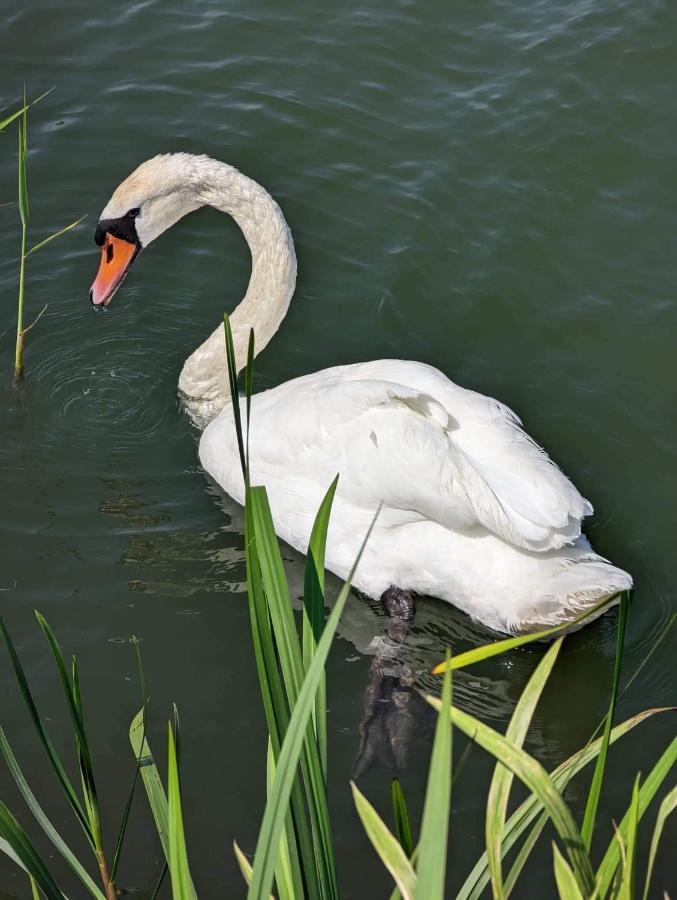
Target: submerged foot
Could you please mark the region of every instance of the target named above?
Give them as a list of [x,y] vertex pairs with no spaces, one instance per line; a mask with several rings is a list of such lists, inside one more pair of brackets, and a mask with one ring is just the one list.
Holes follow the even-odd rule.
[[387,614],[395,621],[409,622],[414,618],[415,610],[415,604],[413,594],[409,591],[393,586],[391,586],[382,593],[381,600],[382,604]]

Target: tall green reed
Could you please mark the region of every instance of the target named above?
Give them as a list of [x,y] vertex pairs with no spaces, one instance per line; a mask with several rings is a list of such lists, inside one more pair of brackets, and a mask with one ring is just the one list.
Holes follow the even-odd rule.
[[24,89],[23,106],[0,122],[0,131],[13,122],[18,121],[18,173],[17,196],[21,227],[17,308],[17,320],[14,363],[14,379],[21,379],[24,374],[24,355],[26,336],[36,325],[47,309],[46,304],[30,325],[24,325],[24,314],[26,287],[26,271],[28,258],[53,240],[73,229],[83,220],[84,216],[59,230],[28,249],[27,248],[29,217],[30,219],[27,169],[28,147],[28,110],[51,92],[46,92],[31,103],[27,102]]

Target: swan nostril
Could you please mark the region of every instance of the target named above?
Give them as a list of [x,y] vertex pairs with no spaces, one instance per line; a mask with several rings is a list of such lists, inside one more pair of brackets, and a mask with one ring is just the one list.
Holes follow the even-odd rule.
[[114,251],[112,243],[109,243],[106,249],[106,260],[109,264],[112,260],[114,255]]

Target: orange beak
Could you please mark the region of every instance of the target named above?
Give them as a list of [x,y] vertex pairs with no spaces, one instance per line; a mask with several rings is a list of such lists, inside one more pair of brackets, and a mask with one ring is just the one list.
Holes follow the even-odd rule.
[[124,279],[130,266],[141,247],[107,233],[103,246],[99,269],[90,291],[90,301],[97,306],[107,306],[116,291]]

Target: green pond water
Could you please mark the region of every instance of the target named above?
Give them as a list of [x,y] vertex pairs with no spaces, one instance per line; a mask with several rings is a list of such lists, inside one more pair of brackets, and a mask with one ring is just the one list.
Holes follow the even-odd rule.
[[[114,187],[142,160],[164,150],[206,153],[233,164],[265,185],[279,201],[294,233],[299,261],[298,290],[285,324],[256,364],[259,389],[326,366],[391,355],[435,364],[455,381],[507,401],[596,507],[586,529],[596,548],[637,579],[623,670],[627,678],[642,662],[674,609],[677,432],[675,378],[677,6],[667,0],[455,2],[254,2],[26,3],[4,6],[0,48],[0,108],[14,109],[25,81],[30,95],[56,88],[30,115],[31,236],[34,241],[85,213],[85,223],[30,259],[26,321],[49,305],[28,343],[25,384],[13,390],[11,376],[19,230],[16,205],[0,206],[0,555],[0,610],[14,636],[54,742],[68,754],[71,738],[48,650],[32,615],[35,607],[44,612],[67,651],[78,653],[109,841],[113,838],[134,764],[125,732],[140,702],[129,635],[140,637],[152,701],[151,744],[164,760],[166,718],[176,700],[183,724],[184,794],[193,872],[202,897],[240,896],[243,887],[231,851],[232,838],[253,852],[264,799],[265,734],[245,606],[241,511],[208,481],[197,462],[197,435],[177,405],[176,383],[183,360],[245,292],[250,263],[244,239],[227,217],[208,210],[187,218],[142,256],[107,314],[94,314],[87,295],[100,255],[92,240],[97,217]],[[457,653],[492,637],[450,606],[423,599],[402,656],[382,679],[385,621],[379,611],[353,596],[329,661],[330,800],[344,898],[386,897],[389,883],[357,822],[347,784],[357,757],[365,702],[381,697],[371,734],[376,757],[360,786],[380,810],[387,812],[394,755],[416,816],[421,808],[434,719],[416,691],[437,686],[426,673],[450,645]],[[534,721],[527,748],[550,768],[585,742],[607,707],[617,617],[613,613],[568,639]],[[502,730],[543,648],[533,647],[459,674],[455,688],[458,704]],[[448,894],[460,885],[483,846],[483,803],[492,764],[475,748],[454,788]],[[80,847],[78,833],[33,736],[3,651],[0,720],[53,822]],[[610,838],[609,820],[626,807],[636,770],[648,771],[674,731],[674,718],[650,721],[612,752],[597,847]],[[618,716],[675,702],[677,635],[671,631],[620,700]],[[146,891],[160,870],[161,853],[140,795],[120,878],[122,886]],[[515,895],[551,897],[551,850],[546,840]],[[0,204],[15,200],[16,136],[13,129],[0,136]],[[673,824],[657,861],[657,885],[675,889]],[[26,882],[4,858],[0,863],[0,894],[26,898]],[[7,772],[1,770],[0,796],[28,822]],[[299,594],[303,560],[285,547],[290,579]],[[587,793],[582,780],[567,795],[579,815]],[[642,825],[646,849],[655,814],[653,807]]]

